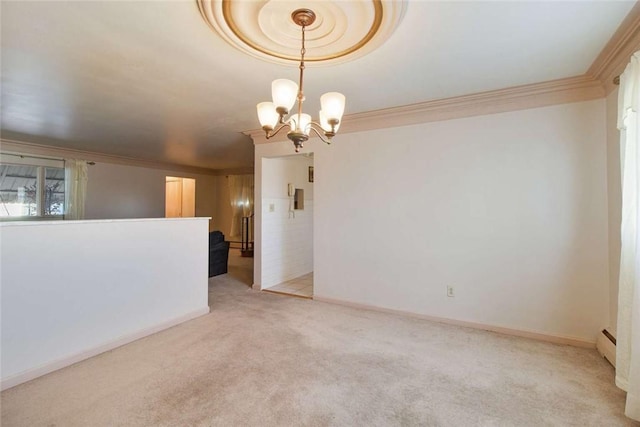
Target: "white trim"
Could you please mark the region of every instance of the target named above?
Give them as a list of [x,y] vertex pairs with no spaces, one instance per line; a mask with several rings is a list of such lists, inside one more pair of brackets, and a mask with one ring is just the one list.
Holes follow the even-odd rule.
[[317,301],[345,306],[355,308],[400,315],[441,323],[489,331],[507,335],[522,337],[536,340],[577,347],[586,348],[595,348],[595,341],[584,340],[580,338],[549,334],[535,331],[522,330],[493,325],[432,316],[400,310],[391,309],[370,305],[357,303],[314,295],[313,299]]
[[209,313],[210,311],[208,306],[205,308],[199,309],[168,321],[141,330],[124,336],[99,346],[66,357],[36,368],[28,370],[6,378],[2,380],[0,389],[4,390],[71,365],[81,361],[140,339]]

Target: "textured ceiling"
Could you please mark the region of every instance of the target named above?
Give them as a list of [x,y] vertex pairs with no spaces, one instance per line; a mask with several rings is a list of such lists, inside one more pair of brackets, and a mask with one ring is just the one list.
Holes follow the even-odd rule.
[[[250,56],[229,45],[205,23],[195,1],[1,2],[2,138],[207,168],[233,168],[253,165],[253,146],[251,140],[240,132],[260,127],[255,114],[255,103],[270,99],[270,82],[277,77],[297,80],[297,65],[272,64]],[[346,115],[355,113],[584,74],[635,2],[604,1],[460,2],[408,1],[403,20],[386,43],[364,57],[334,66],[309,66],[305,75],[306,111],[316,116],[321,92],[338,91],[347,95]],[[304,4],[313,8],[313,1],[291,1],[292,10]]]

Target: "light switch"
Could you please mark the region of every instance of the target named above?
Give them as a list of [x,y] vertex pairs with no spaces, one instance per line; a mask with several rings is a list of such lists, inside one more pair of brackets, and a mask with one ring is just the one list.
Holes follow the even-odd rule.
[[275,210],[275,206],[272,202],[272,204],[269,204],[269,212],[274,212]]

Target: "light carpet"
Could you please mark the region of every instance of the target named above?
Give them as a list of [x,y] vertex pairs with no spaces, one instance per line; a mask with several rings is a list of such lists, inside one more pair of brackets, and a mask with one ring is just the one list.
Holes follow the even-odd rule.
[[236,265],[229,274],[210,279],[210,314],[2,392],[2,426],[391,426],[638,426],[623,415],[624,393],[615,387],[613,368],[593,350],[551,344],[399,316],[249,290],[250,270]]

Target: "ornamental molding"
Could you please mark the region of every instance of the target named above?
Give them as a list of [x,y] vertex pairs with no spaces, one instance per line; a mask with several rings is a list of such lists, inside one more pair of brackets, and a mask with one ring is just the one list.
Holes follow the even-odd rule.
[[250,1],[234,0],[196,0],[201,14],[210,27],[232,46],[251,56],[270,62],[288,64],[292,61],[299,61],[300,55],[299,41],[300,27],[291,20],[292,11],[302,8],[311,8],[316,16],[315,21],[307,27],[307,44],[308,51],[305,59],[308,65],[333,65],[346,62],[364,56],[381,46],[393,33],[402,20],[406,9],[406,0],[372,0],[350,1],[328,0],[314,2],[294,0],[289,1],[275,0]]
[[613,91],[617,85],[614,81],[624,70],[634,52],[640,49],[640,3],[636,3],[617,30],[590,67],[586,74],[602,82],[607,95]]

